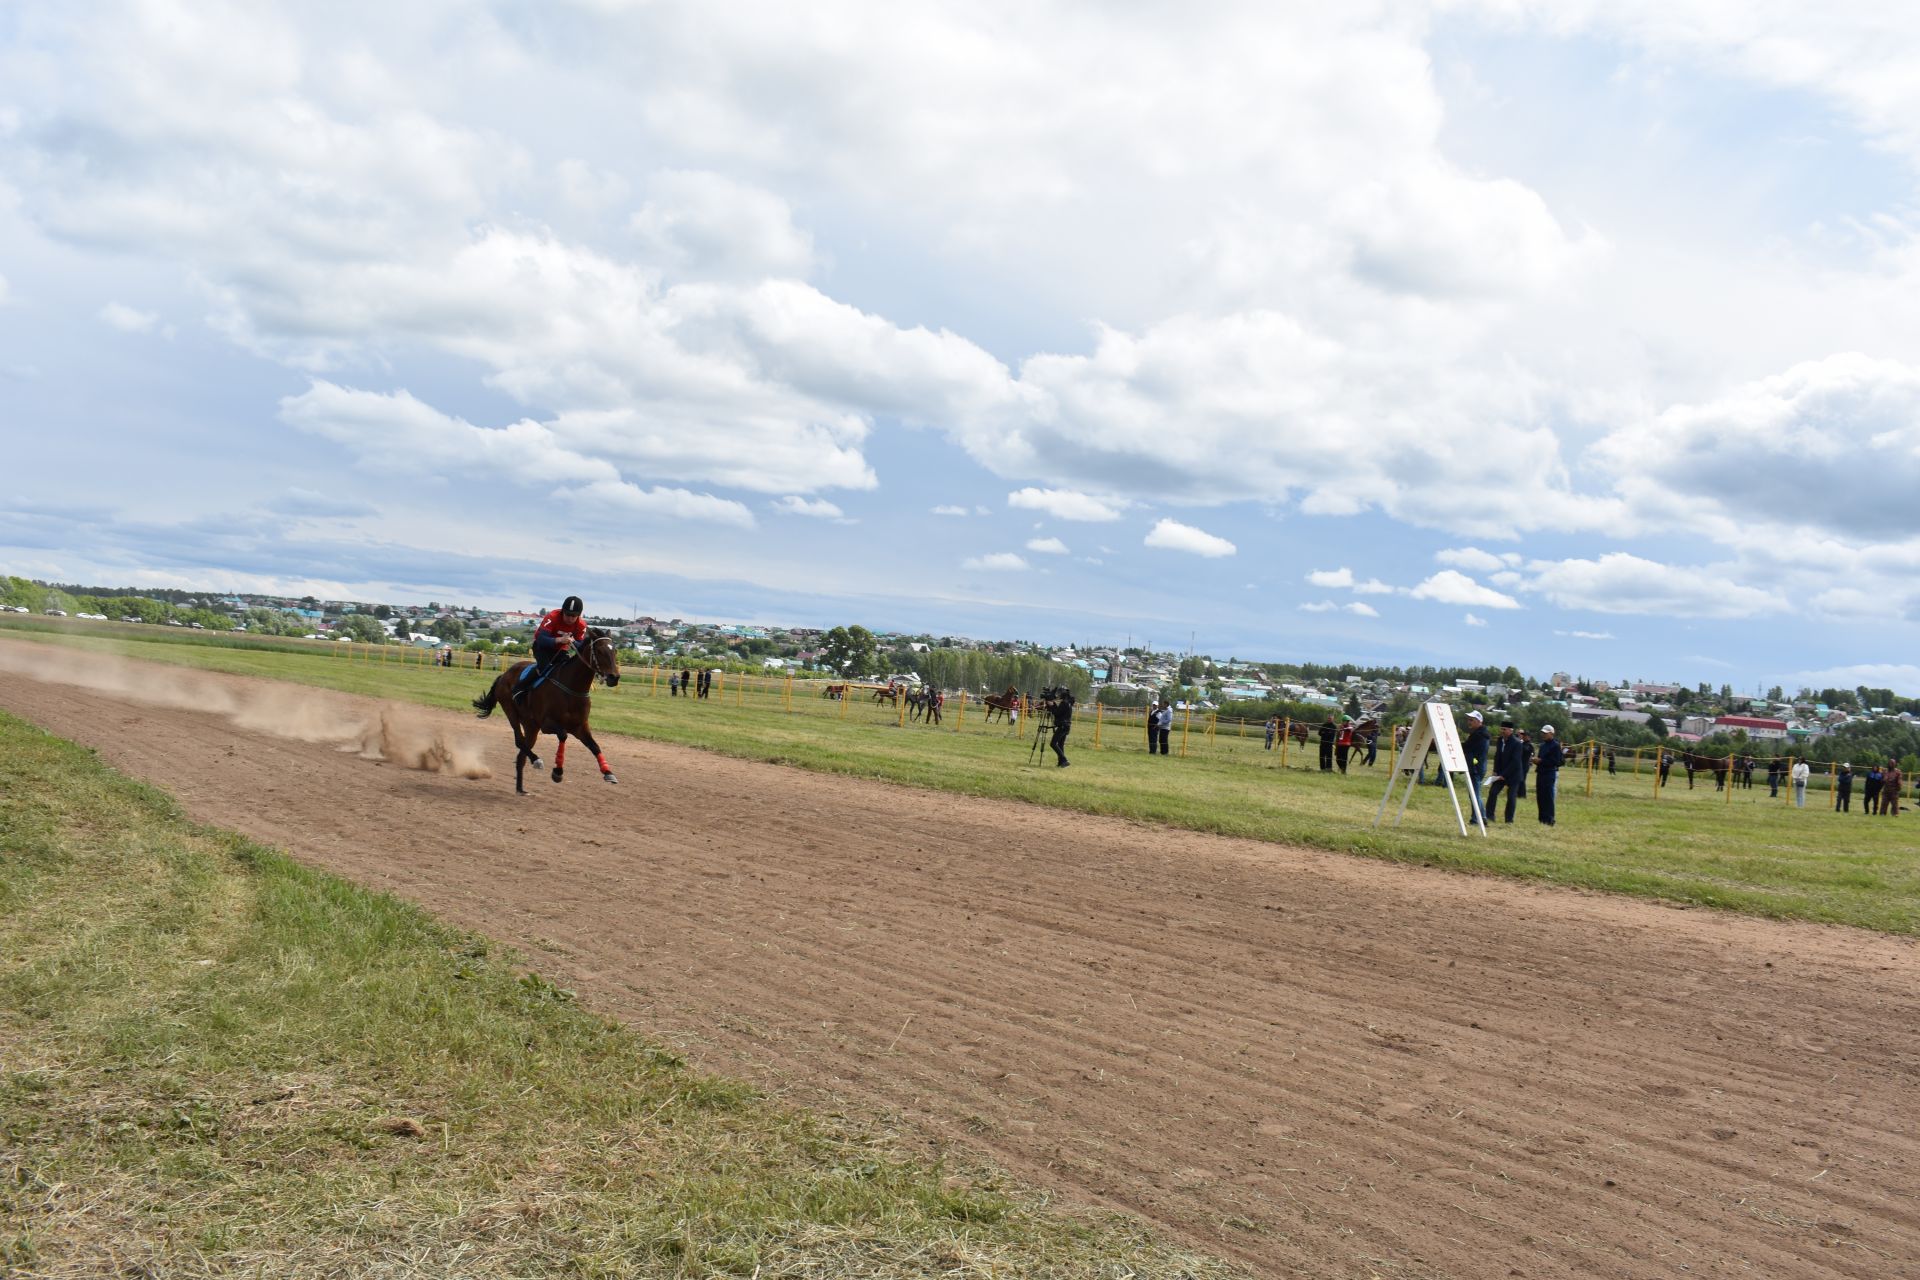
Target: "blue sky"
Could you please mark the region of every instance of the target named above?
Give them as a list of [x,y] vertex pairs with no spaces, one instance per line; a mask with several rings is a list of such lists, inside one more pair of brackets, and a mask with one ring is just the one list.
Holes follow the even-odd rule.
[[142,0],[98,7],[19,3],[0,20],[0,572],[111,584],[210,586],[530,607],[579,591],[595,609],[1163,646],[1278,660],[1502,664],[1610,678],[1887,685],[1919,694],[1920,293],[1919,289],[1920,23],[1895,4],[1805,5],[1501,0],[1117,12],[1106,6],[696,6],[619,3],[229,6]]

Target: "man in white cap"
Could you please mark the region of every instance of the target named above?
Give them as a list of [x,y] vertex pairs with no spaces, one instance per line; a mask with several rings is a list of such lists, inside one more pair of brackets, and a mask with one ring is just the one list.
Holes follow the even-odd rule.
[[1486,768],[1489,746],[1489,735],[1484,725],[1482,713],[1477,710],[1470,710],[1466,717],[1468,731],[1463,742],[1467,770],[1473,795],[1473,802],[1476,809],[1481,807],[1480,795]]
[[1553,827],[1556,821],[1555,809],[1557,774],[1564,758],[1563,750],[1557,739],[1556,727],[1549,722],[1541,728],[1541,740],[1536,761],[1536,798],[1540,823]]

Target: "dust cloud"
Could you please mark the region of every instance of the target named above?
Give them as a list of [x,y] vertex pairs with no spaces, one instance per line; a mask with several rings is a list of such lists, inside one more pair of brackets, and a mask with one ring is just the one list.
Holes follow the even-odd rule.
[[296,686],[238,684],[228,678],[101,654],[79,653],[44,646],[0,643],[0,673],[107,693],[140,704],[220,715],[245,730],[316,744],[329,744],[368,760],[385,761],[411,769],[475,779],[491,776],[475,739],[452,736],[418,711],[384,703],[371,710],[364,700]]

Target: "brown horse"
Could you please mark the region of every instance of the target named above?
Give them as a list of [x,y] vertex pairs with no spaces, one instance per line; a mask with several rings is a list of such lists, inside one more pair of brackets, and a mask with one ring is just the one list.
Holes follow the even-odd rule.
[[1693,788],[1695,772],[1705,772],[1713,775],[1717,792],[1725,787],[1731,765],[1731,759],[1682,751],[1671,752],[1686,771],[1689,789]]
[[875,687],[873,691],[873,701],[878,704],[883,702],[896,707],[906,691],[903,686],[891,683],[881,686]]
[[526,794],[523,779],[525,764],[542,765],[533,749],[541,733],[552,733],[559,739],[551,778],[556,784],[563,780],[567,736],[577,736],[594,755],[606,783],[617,782],[589,728],[590,691],[596,678],[616,687],[621,676],[612,639],[605,631],[592,627],[584,644],[556,659],[543,682],[516,697],[515,690],[530,661],[517,662],[497,677],[482,697],[472,702],[480,718],[487,718],[497,706],[503,706],[514,735],[517,751],[515,772],[516,792]]
[[[1322,724],[1294,719],[1287,727],[1287,738],[1304,746],[1317,739]],[[1352,750],[1356,752],[1365,752],[1365,736],[1376,731],[1379,727],[1377,719],[1369,717],[1354,722],[1351,726],[1353,739]],[[1338,727],[1336,722],[1336,737]]]
[[991,723],[996,713],[1011,720],[1013,713],[1017,713],[1022,707],[1022,698],[1017,686],[1009,685],[1004,693],[993,695],[988,695],[982,700],[987,708],[986,722]]

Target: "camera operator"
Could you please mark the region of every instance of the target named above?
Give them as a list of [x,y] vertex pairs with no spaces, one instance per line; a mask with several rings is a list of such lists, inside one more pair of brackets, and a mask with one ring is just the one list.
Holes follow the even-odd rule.
[[1049,744],[1057,758],[1057,767],[1068,767],[1069,763],[1064,751],[1064,744],[1070,733],[1075,699],[1070,687],[1060,687],[1043,690],[1043,706],[1051,719],[1052,731]]

